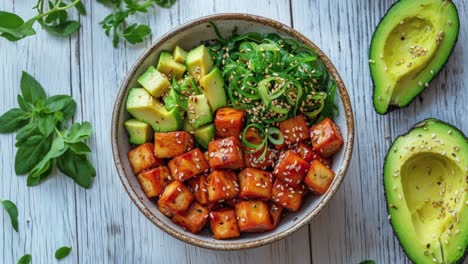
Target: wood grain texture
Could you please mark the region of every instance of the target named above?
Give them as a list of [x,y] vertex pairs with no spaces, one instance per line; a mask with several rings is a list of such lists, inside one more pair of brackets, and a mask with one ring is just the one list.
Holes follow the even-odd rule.
[[[115,50],[98,24],[110,10],[92,0],[84,0],[89,14],[81,18],[82,30],[71,38],[56,38],[39,29],[37,35],[13,44],[0,39],[0,113],[15,106],[21,71],[26,70],[38,79],[50,94],[72,94],[78,104],[75,121],[87,120],[94,124],[95,131],[90,141],[93,151],[91,158],[97,169],[97,176],[92,189],[86,190],[77,187],[59,172],[39,187],[27,188],[25,178],[15,176],[13,163],[15,151],[13,135],[0,135],[0,170],[3,178],[0,187],[0,199],[10,199],[17,203],[20,213],[20,233],[16,233],[10,228],[8,218],[1,213],[0,263],[15,263],[24,253],[32,253],[34,263],[54,263],[53,253],[62,245],[73,246],[72,253],[63,263],[304,263],[356,263],[367,258],[374,259],[381,263],[408,263],[387,220],[382,182],[382,165],[385,153],[391,142],[384,137],[388,135],[393,139],[418,121],[431,116],[451,122],[467,133],[468,124],[463,116],[468,112],[467,97],[464,81],[468,76],[463,66],[467,66],[468,55],[463,49],[468,41],[468,30],[462,25],[459,42],[451,59],[443,71],[418,100],[405,109],[380,117],[372,109],[371,88],[367,59],[368,47],[373,29],[393,1],[339,1],[261,0],[251,1],[181,0],[171,9],[157,9],[137,18],[150,23],[154,34],[146,43],[137,46],[121,45]],[[353,103],[357,130],[353,162],[342,188],[329,205],[312,223],[285,240],[258,249],[230,252],[206,250],[182,243],[166,234],[148,221],[133,205],[121,185],[113,164],[110,143],[110,118],[116,92],[127,71],[145,47],[173,27],[201,16],[222,12],[239,12],[263,15],[293,26],[323,48],[340,71],[347,86]],[[0,10],[14,11],[25,17],[32,17],[31,3],[24,1],[0,0]],[[468,6],[466,2],[458,0],[457,5],[462,19],[468,15]]]

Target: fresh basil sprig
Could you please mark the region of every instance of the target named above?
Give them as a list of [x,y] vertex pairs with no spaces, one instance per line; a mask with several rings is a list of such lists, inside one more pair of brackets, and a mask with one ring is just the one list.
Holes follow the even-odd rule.
[[73,117],[76,109],[76,103],[69,95],[59,95],[48,97],[40,83],[27,73],[23,72],[20,84],[22,94],[17,96],[19,108],[13,108],[0,117],[0,133],[10,133],[17,130],[15,145],[18,149],[15,159],[15,171],[17,175],[28,174],[27,181],[27,186],[36,186],[50,175],[55,163],[60,171],[72,179],[79,185],[85,188],[89,188],[96,173],[94,168],[86,156],[91,150],[84,141],[90,137],[92,130],[91,124],[87,122],[72,124],[68,130],[64,124]]
[[70,253],[72,249],[71,247],[67,247],[66,246],[59,248],[55,253],[55,258],[58,260],[60,260],[68,256]]
[[27,254],[23,256],[22,256],[17,263],[18,264],[27,264],[31,263],[32,257],[32,255],[31,254]]
[[157,5],[166,8],[171,7],[177,0],[146,0],[142,1],[138,0],[99,0],[97,1],[110,6],[114,8],[113,12],[104,18],[100,23],[108,37],[112,35],[112,42],[115,48],[118,44],[120,39],[122,38],[132,44],[140,43],[144,41],[146,37],[152,33],[151,28],[147,25],[134,23],[126,25],[127,18],[136,13],[146,13],[150,7]]
[[36,32],[33,28],[33,25],[37,22],[47,31],[60,36],[68,36],[76,32],[80,27],[80,23],[77,21],[68,19],[68,10],[74,6],[80,14],[85,14],[86,10],[81,0],[74,0],[68,3],[62,0],[49,1],[41,0],[37,0],[37,4],[33,8],[37,10],[38,14],[32,18],[26,21],[16,14],[4,11],[0,11],[0,37],[3,37],[11,41],[17,41],[26,37],[36,34]]
[[18,232],[18,210],[16,206],[12,201],[8,200],[0,200],[0,202],[7,213],[9,215],[11,223],[12,226],[15,231]]

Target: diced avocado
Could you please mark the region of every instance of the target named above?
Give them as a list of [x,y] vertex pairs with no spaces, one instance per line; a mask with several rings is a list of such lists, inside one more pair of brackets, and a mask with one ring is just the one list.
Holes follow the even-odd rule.
[[182,77],[186,70],[186,69],[185,65],[180,63],[176,62],[170,53],[163,51],[160,55],[159,61],[157,66],[157,70],[167,75],[171,79],[175,78],[178,79]]
[[129,139],[130,143],[134,144],[139,145],[152,140],[153,138],[154,132],[151,126],[148,124],[144,122],[139,121],[135,119],[130,119],[124,122],[124,124],[126,128],[129,135]]
[[138,81],[152,96],[157,98],[167,91],[170,85],[170,82],[166,76],[161,73],[152,66],[150,66],[146,72],[138,79]]
[[166,109],[169,111],[175,108],[182,112],[182,115],[187,109],[187,105],[188,97],[182,95],[175,91],[174,86],[169,90],[169,91],[167,95],[163,97]]
[[177,108],[170,111],[167,111],[165,107],[158,101],[153,98],[144,88],[132,88],[129,92],[126,107],[128,112],[138,120],[150,124],[155,132],[167,132],[179,130],[182,126],[182,119]]
[[183,130],[188,132],[192,133],[196,130],[195,129],[190,123],[188,119],[184,119],[183,124]]
[[435,119],[427,119],[414,126],[407,134],[398,137],[394,142],[389,150],[385,159],[384,170],[384,186],[391,225],[404,250],[413,263],[462,263],[464,255],[468,248],[468,140],[462,132],[451,125]]
[[203,125],[204,125],[213,121],[213,117],[212,112],[209,105],[206,97],[203,94],[190,96],[188,102],[188,106],[187,117],[191,125],[196,129]]
[[200,87],[204,95],[205,95],[212,110],[214,112],[219,108],[227,105],[227,98],[226,93],[224,87],[224,82],[221,72],[216,66],[210,73],[202,77],[199,81]]
[[215,127],[213,123],[202,126],[197,129],[196,129],[194,133],[194,137],[197,143],[207,150],[208,147],[208,143],[209,143],[214,139],[216,132]]
[[208,73],[213,65],[213,60],[208,50],[203,44],[194,49],[189,51],[186,57],[186,63],[189,72],[197,81]]
[[176,62],[184,64],[186,59],[187,53],[186,51],[179,46],[176,46],[173,52],[173,55],[174,59]]
[[376,111],[381,115],[395,109],[405,107],[424,90],[446,63],[453,50],[458,37],[460,24],[459,17],[454,1],[442,0],[400,0],[393,5],[379,23],[372,38],[369,57],[370,70],[374,85],[373,103]]

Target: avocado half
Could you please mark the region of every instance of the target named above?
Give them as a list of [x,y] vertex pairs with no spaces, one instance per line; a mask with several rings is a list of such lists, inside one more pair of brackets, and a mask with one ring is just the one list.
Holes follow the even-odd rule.
[[386,156],[384,167],[384,185],[390,221],[394,231],[408,257],[415,263],[457,263],[462,261],[468,249],[468,140],[463,133],[451,125],[435,119],[428,119],[416,125],[406,134],[398,137],[393,143]]
[[381,115],[397,108],[405,107],[421,92],[443,67],[452,53],[458,37],[459,29],[459,17],[455,4],[449,0],[400,0],[393,5],[382,19],[376,29],[372,38],[369,57],[370,70],[374,85],[373,102],[375,110]]

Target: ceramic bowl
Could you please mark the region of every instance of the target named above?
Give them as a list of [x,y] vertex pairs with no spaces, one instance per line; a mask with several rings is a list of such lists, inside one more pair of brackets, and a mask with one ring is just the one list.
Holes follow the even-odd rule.
[[[327,204],[337,191],[345,176],[352,155],[354,132],[354,123],[351,105],[346,88],[336,69],[326,55],[311,41],[295,30],[279,22],[263,17],[246,14],[218,14],[197,19],[175,28],[156,41],[139,57],[126,76],[116,98],[112,120],[112,141],[113,155],[118,174],[125,189],[134,203],[148,219],[164,231],[178,239],[194,245],[206,248],[224,250],[232,250],[252,248],[268,244],[284,238],[298,230],[314,218]],[[275,230],[263,233],[242,234],[240,238],[228,240],[215,240],[206,229],[201,233],[196,235],[185,231],[180,227],[174,224],[170,219],[159,212],[155,202],[147,199],[131,169],[127,156],[130,146],[123,123],[130,117],[125,108],[125,103],[129,89],[133,87],[138,87],[137,78],[151,65],[155,65],[160,52],[164,50],[172,50],[177,44],[188,50],[198,45],[203,41],[215,39],[215,34],[209,22],[215,22],[223,36],[229,36],[236,27],[239,34],[250,32],[276,33],[284,37],[296,39],[316,51],[337,84],[339,96],[336,96],[336,103],[339,109],[339,115],[335,120],[343,135],[344,143],[342,150],[333,157],[333,169],[336,175],[328,191],[322,196],[307,196],[299,212],[287,214]]]

